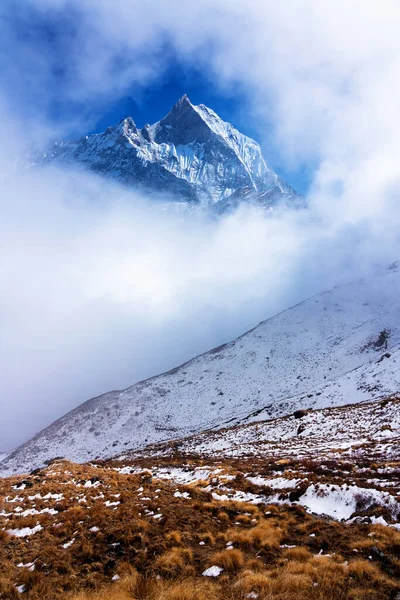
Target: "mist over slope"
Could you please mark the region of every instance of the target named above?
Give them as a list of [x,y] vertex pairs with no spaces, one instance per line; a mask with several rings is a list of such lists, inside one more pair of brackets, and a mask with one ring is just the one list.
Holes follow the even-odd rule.
[[150,443],[180,437],[207,429],[263,418],[278,417],[304,407],[318,408],[351,403],[389,395],[399,390],[400,382],[398,300],[400,289],[400,274],[394,266],[378,276],[343,286],[313,297],[262,323],[236,340],[206,353],[166,373],[138,383],[122,391],[113,391],[89,400],[60,419],[8,456],[2,464],[2,474],[28,470],[55,456],[62,456],[81,462],[98,457],[109,457],[127,449],[138,448]]

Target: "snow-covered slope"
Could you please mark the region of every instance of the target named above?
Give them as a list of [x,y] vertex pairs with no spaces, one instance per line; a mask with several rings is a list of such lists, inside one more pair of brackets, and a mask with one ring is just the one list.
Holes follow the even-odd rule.
[[131,117],[126,118],[117,125],[109,128],[103,133],[86,136],[74,141],[57,142],[47,149],[31,153],[27,160],[31,165],[44,164],[54,161],[63,164],[76,164],[139,189],[162,195],[163,200],[181,201],[184,205],[218,205],[218,212],[225,212],[233,209],[242,201],[258,203],[267,208],[281,202],[297,205],[302,204],[302,199],[267,166],[258,143],[240,133],[231,125],[221,120],[215,112],[203,105],[194,106],[185,94],[174,106],[168,115],[155,124],[138,129]]
[[[372,461],[374,457],[379,462],[385,460],[398,460],[400,453],[400,397],[378,400],[344,406],[296,412],[290,416],[213,431],[209,431],[182,439],[177,442],[166,442],[150,446],[132,453],[132,459],[140,455],[147,458],[177,455],[198,455],[209,458],[240,457],[268,457],[282,460],[286,458],[328,460],[357,456],[360,464],[365,455]],[[128,459],[131,455],[127,453],[120,460]]]
[[1,474],[28,470],[55,456],[65,456],[76,461],[115,455],[128,449],[141,447],[154,442],[181,437],[208,429],[286,415],[299,408],[316,408],[353,403],[386,396],[400,390],[400,322],[399,318],[400,274],[395,268],[371,279],[340,287],[311,298],[262,323],[238,339],[202,355],[168,372],[139,383],[123,391],[113,391],[86,402],[57,421],[11,454],[0,465]]
[[125,474],[141,472],[145,466],[152,474],[157,486],[160,480],[169,480],[179,484],[199,484],[212,493],[213,499],[243,501],[254,503],[298,503],[311,512],[344,520],[385,525],[389,519],[392,527],[400,529],[400,481],[398,464],[400,453],[400,397],[313,411],[300,411],[289,416],[215,431],[209,431],[177,441],[157,444],[115,458],[112,464],[114,469]]

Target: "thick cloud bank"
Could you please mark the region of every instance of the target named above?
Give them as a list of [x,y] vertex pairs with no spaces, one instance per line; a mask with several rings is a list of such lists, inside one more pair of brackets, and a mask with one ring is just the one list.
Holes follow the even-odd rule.
[[[0,134],[1,214],[0,235],[1,401],[0,450],[12,447],[88,396],[128,385],[235,336],[267,316],[316,291],[358,276],[399,256],[400,122],[397,115],[400,102],[400,10],[396,2],[364,3],[354,0],[330,4],[309,0],[296,2],[200,0],[189,7],[177,1],[129,2],[125,0],[26,0],[23,8],[6,0],[1,6],[0,53],[8,57],[0,81]],[[148,200],[86,174],[52,169],[23,173],[11,158],[33,142],[61,135],[77,124],[90,127],[111,100],[135,84],[138,92],[162,76],[170,53],[206,71],[215,86],[239,86],[247,92],[250,119],[257,126],[261,140],[266,140],[290,167],[313,169],[309,198],[310,213],[278,214],[268,220],[253,209],[217,221],[200,217],[185,219],[155,210]],[[61,94],[67,104],[87,107],[61,121],[51,111]],[[49,52],[50,41],[56,39],[56,53]]]

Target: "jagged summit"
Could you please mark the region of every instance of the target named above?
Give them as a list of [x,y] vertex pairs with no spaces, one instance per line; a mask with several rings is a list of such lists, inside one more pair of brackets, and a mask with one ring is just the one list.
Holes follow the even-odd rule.
[[177,113],[180,111],[184,111],[191,108],[195,108],[194,107],[189,98],[187,94],[185,93],[186,94],[182,95],[172,108],[169,114],[173,112]]
[[203,144],[208,142],[214,133],[198,108],[192,105],[187,95],[184,95],[173,107],[169,113],[154,126],[154,141],[159,144],[165,143],[177,146],[194,143]]
[[43,164],[55,161],[59,163],[74,163],[138,189],[191,204],[218,206],[219,213],[235,208],[242,202],[256,202],[268,208],[280,202],[298,204],[302,198],[275,174],[268,166],[264,159],[259,144],[252,139],[242,134],[229,123],[225,122],[211,109],[202,104],[194,105],[185,93],[175,104],[167,115],[157,122],[139,129],[130,115],[102,133],[85,136],[77,140],[57,142],[45,151],[34,153],[28,158],[31,164]]
[[[101,135],[116,136],[129,136],[133,134],[138,134],[138,129],[132,117],[128,116],[120,121],[117,125],[106,128],[108,129]],[[85,136],[86,141],[91,136]]]
[[191,104],[188,96],[185,92],[185,94],[183,94],[181,98],[178,100],[176,104],[182,104],[187,103]]

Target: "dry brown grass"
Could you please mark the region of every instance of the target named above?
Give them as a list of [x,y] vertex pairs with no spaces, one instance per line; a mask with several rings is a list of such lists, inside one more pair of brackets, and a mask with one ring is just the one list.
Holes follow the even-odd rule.
[[176,581],[172,582],[146,578],[142,577],[134,581],[133,585],[129,578],[124,578],[112,585],[95,592],[81,592],[77,595],[71,596],[69,600],[221,600],[218,590],[210,581],[203,579],[188,578],[184,580]]
[[166,534],[165,539],[166,543],[170,545],[175,545],[180,546],[182,543],[182,537],[180,532],[178,531],[171,531]]
[[243,552],[238,549],[234,549],[230,550],[228,549],[217,553],[213,554],[210,559],[210,564],[222,567],[226,571],[232,572],[239,570],[243,566],[244,562],[244,557]]
[[209,532],[203,532],[205,533],[200,533],[198,537],[199,541],[209,546],[214,546],[216,542],[215,538],[213,534]]
[[363,581],[366,580],[371,580],[377,583],[383,583],[387,581],[387,579],[382,573],[378,567],[369,561],[362,559],[358,559],[350,562],[348,569],[350,575],[356,579]]
[[193,553],[191,549],[185,548],[172,548],[157,558],[154,565],[155,569],[160,571],[165,574],[169,575],[178,574],[183,570],[185,566],[191,564],[193,560]]
[[264,593],[271,589],[272,582],[270,573],[266,572],[256,572],[249,570],[242,573],[242,574],[235,583],[235,587],[240,594],[247,595],[252,593],[257,594]]
[[[48,513],[36,515],[0,517],[0,600],[191,600],[245,600],[253,592],[262,600],[387,600],[400,592],[400,532],[386,527],[339,523],[311,516],[298,506],[257,505],[212,499],[202,485],[178,486],[181,492],[188,491],[190,498],[174,497],[178,484],[160,481],[143,483],[141,475],[121,475],[106,466],[74,465],[70,463],[55,464],[41,476],[31,477],[32,487],[18,492],[11,487],[21,479],[0,480],[0,511],[9,512],[12,504],[5,502],[5,497],[21,497],[16,504],[25,510],[35,505],[37,510],[51,507],[59,512],[53,516]],[[11,537],[1,529],[34,526],[39,521],[44,529],[27,539]],[[212,564],[225,569],[218,578],[203,577],[201,573]],[[245,463],[233,464],[232,473],[248,472]],[[47,500],[42,497],[49,493],[64,494],[62,499]],[[34,562],[33,572],[16,565]],[[97,487],[84,487],[86,481],[101,481]],[[243,477],[238,475],[233,482],[238,490]],[[20,595],[15,585],[24,585],[26,591]],[[40,493],[41,497],[30,502],[29,497]],[[74,543],[66,549],[62,546],[73,539]],[[235,549],[227,549],[227,542],[233,542]],[[273,469],[287,464],[271,463]],[[153,519],[156,513],[162,513],[162,519]],[[373,560],[368,559],[374,547]],[[320,555],[321,550],[331,556]]]
[[301,562],[305,562],[309,561],[312,557],[311,551],[304,547],[298,546],[293,548],[289,548],[284,551],[284,557],[289,560]]
[[254,548],[259,549],[263,547],[278,548],[282,539],[284,532],[282,528],[278,526],[276,521],[271,519],[266,520],[262,519],[252,528],[241,530],[237,528],[230,529],[225,533],[229,539],[236,544],[244,548]]
[[226,523],[226,524],[230,522],[230,518],[228,514],[227,513],[223,511],[219,511],[217,514],[217,519],[221,522]]

